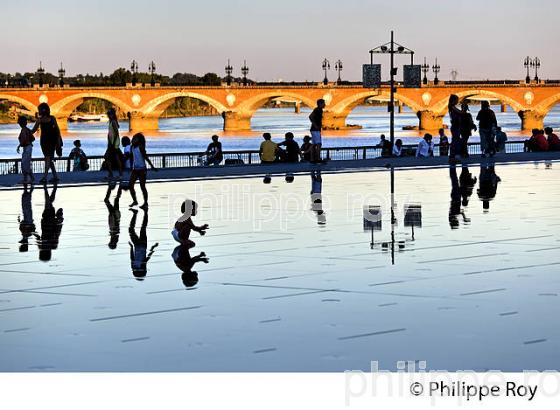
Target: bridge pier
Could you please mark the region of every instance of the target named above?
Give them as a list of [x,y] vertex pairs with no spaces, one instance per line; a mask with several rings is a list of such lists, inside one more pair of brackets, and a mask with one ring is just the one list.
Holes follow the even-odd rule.
[[323,129],[332,130],[337,130],[349,128],[346,124],[346,119],[349,113],[336,113],[328,111],[323,111],[322,125]]
[[295,113],[298,114],[301,112],[301,104],[300,102],[296,102],[295,105]]
[[140,132],[158,130],[159,128],[159,124],[158,117],[148,116],[144,116],[138,112],[128,113],[129,121],[129,130],[132,132]]
[[251,129],[251,114],[242,114],[237,112],[231,111],[225,111],[222,114],[224,121],[223,131],[245,131]]
[[57,117],[55,116],[58,126],[61,131],[65,131],[68,130],[68,117],[64,116],[65,117]]
[[434,130],[438,130],[443,127],[443,120],[444,114],[438,114],[434,112],[430,111],[417,111],[417,115],[419,119],[419,130],[428,130],[432,131]]
[[501,112],[503,113],[507,112],[507,105],[503,103],[501,105]]
[[535,129],[535,128],[540,129],[544,128],[544,120],[545,114],[537,111],[527,110],[522,110],[518,112],[518,114],[522,122],[521,129],[525,131]]

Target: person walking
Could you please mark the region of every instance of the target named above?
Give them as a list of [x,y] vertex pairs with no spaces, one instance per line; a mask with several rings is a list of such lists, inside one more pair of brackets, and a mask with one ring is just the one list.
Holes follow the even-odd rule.
[[491,109],[488,101],[482,101],[480,110],[476,118],[479,123],[478,130],[479,130],[481,149],[481,153],[483,157],[490,156],[494,156],[496,152],[496,145],[494,140],[494,136],[497,125],[496,117],[494,111]]
[[325,100],[323,99],[318,99],[316,108],[312,111],[309,117],[311,124],[310,130],[312,142],[311,158],[310,162],[315,163],[321,163],[321,157],[322,137],[321,133],[322,129],[323,111],[326,105]]
[[474,123],[471,113],[470,113],[468,104],[465,100],[461,105],[462,116],[461,123],[461,149],[463,158],[469,158],[468,147],[468,141],[471,135],[473,130],[475,131],[478,129]]
[[147,168],[146,163],[148,163],[153,170],[158,171],[148,157],[145,146],[146,144],[145,137],[142,133],[138,133],[133,136],[131,145],[132,165],[132,169],[130,177],[129,186],[130,193],[133,200],[129,207],[137,206],[138,204],[135,188],[135,184],[137,179],[139,180],[141,190],[143,194],[144,201],[141,208],[147,211],[148,207],[148,193],[146,187],[146,182]]
[[448,110],[450,118],[451,125],[450,129],[452,136],[449,157],[450,162],[452,162],[456,159],[456,155],[461,155],[461,127],[462,113],[461,109],[456,106],[459,104],[459,97],[453,93],[449,98],[448,105]]
[[55,117],[50,114],[50,108],[47,103],[41,103],[38,107],[38,118],[31,132],[34,134],[38,130],[40,129],[40,145],[45,159],[44,174],[40,181],[42,183],[46,183],[49,169],[51,170],[52,174],[51,182],[55,183],[59,181],[55,166],[54,158],[55,152],[59,157],[62,156],[62,149],[63,143],[58,125]]
[[115,109],[112,108],[107,111],[107,115],[109,119],[108,127],[107,148],[105,155],[105,162],[108,173],[107,179],[113,179],[113,165],[117,166],[119,173],[119,181],[122,177],[123,169],[122,158],[123,156],[120,147],[119,125]]

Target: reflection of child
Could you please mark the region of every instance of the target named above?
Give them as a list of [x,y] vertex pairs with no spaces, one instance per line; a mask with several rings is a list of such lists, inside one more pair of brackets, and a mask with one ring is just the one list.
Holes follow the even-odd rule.
[[194,266],[197,262],[201,262],[208,263],[209,261],[204,252],[200,252],[199,255],[192,257],[189,250],[191,246],[185,245],[179,245],[173,250],[172,257],[177,267],[183,272],[181,276],[182,281],[185,287],[192,287],[198,283],[198,276],[197,272],[192,270]]
[[194,242],[189,239],[191,231],[195,231],[204,236],[208,227],[208,223],[197,227],[193,222],[191,217],[196,216],[198,204],[194,201],[190,200],[185,200],[181,206],[181,217],[176,222],[172,234],[173,238],[183,245],[195,246]]

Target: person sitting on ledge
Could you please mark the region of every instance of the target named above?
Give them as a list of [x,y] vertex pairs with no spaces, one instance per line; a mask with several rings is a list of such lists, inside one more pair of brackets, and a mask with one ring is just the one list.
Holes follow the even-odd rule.
[[449,154],[449,146],[450,146],[448,137],[445,134],[445,130],[441,127],[438,132],[439,134],[440,141],[439,142],[439,150],[440,156],[448,156]]
[[307,162],[311,161],[311,148],[312,150],[311,137],[307,135],[303,137],[303,143],[300,148],[301,160]]
[[558,136],[554,133],[552,128],[547,126],[544,130],[547,137],[547,139],[549,146],[549,151],[560,151],[560,140]]
[[271,140],[271,133],[264,133],[263,136],[264,140],[261,144],[259,153],[260,155],[261,163],[266,164],[274,163],[276,160],[276,156],[278,149],[278,145]]
[[402,149],[403,144],[401,139],[397,139],[393,148],[392,152],[393,156],[397,157],[401,157],[403,154],[403,147]]
[[433,150],[432,135],[428,133],[426,133],[423,139],[419,142],[418,147],[416,151],[416,158],[423,158],[432,157],[433,155]]
[[390,157],[391,155],[392,149],[392,145],[390,141],[386,140],[385,134],[381,134],[380,138],[380,142],[376,146],[381,148],[381,156],[384,157]]
[[496,152],[505,152],[505,144],[507,140],[508,140],[507,135],[502,129],[500,126],[496,127],[495,140],[496,148]]
[[524,142],[524,151],[531,152],[539,152],[548,151],[549,147],[548,141],[544,135],[544,130],[534,129],[532,131],[532,135],[530,139]]
[[212,142],[209,144],[205,153],[207,157],[207,161],[209,165],[218,165],[222,162],[223,158],[222,145],[218,140],[220,138],[216,135],[212,135]]
[[285,135],[285,140],[277,146],[285,146],[284,155],[284,162],[299,162],[300,152],[300,148],[298,143],[294,140],[294,136],[292,132],[287,132]]

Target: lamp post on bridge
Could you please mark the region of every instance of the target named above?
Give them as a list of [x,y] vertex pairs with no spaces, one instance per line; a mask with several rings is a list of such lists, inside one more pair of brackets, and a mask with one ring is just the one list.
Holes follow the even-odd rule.
[[533,62],[531,58],[528,56],[527,56],[524,61],[524,66],[526,69],[526,80],[525,78],[526,83],[530,83],[530,75],[529,70],[532,66]]
[[322,63],[322,68],[324,72],[324,76],[323,83],[325,85],[329,84],[328,83],[327,71],[330,70],[330,62],[325,58]]
[[225,65],[226,79],[226,83],[229,87],[231,85],[232,79],[231,75],[233,71],[233,68],[230,63],[230,62],[229,58],[226,67]]
[[58,71],[59,77],[59,85],[60,87],[64,87],[64,77],[66,72],[63,66],[61,61],[60,68]]
[[538,70],[540,67],[540,61],[539,57],[535,57],[532,61],[533,64],[532,64],[535,69],[535,76],[534,80],[538,83],[539,80],[538,75]]
[[131,63],[132,80],[132,85],[135,86],[137,82],[138,64],[136,60],[133,60]]
[[243,77],[243,85],[246,86],[247,86],[247,76],[249,72],[249,68],[246,63],[246,60],[244,60],[244,64],[241,68],[241,70]]
[[428,84],[427,73],[429,72],[430,68],[429,64],[427,64],[426,59],[426,57],[424,57],[424,62],[421,66],[421,69],[424,75],[423,80],[423,84],[426,85]]
[[437,59],[436,57],[435,63],[432,67],[432,69],[435,75],[434,80],[434,84],[436,85],[439,83],[438,74],[439,73],[441,68],[437,61]]
[[148,69],[150,73],[151,77],[151,86],[154,87],[155,85],[155,78],[156,66],[154,61],[152,60],[149,65]]
[[343,68],[343,64],[341,60],[340,59],[336,61],[335,65],[335,69],[338,73],[338,75],[337,84],[341,84],[342,80],[341,79],[341,72]]
[[42,62],[40,60],[40,65],[38,69],[37,68],[37,73],[39,80],[39,87],[43,87],[44,83],[44,78],[45,70],[42,66]]
[[10,73],[6,74],[5,84],[5,88],[9,88],[9,86],[10,74],[8,74]]

